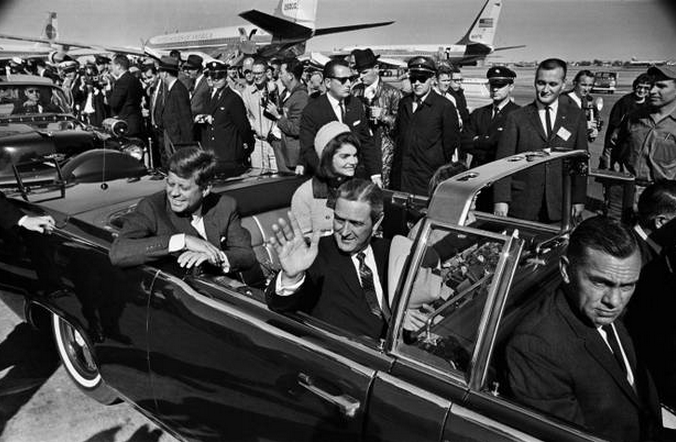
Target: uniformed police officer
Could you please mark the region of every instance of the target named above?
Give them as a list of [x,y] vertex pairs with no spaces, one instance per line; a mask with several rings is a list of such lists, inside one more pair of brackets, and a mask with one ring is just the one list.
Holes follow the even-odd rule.
[[[511,96],[514,86],[515,72],[506,67],[498,66],[489,68],[487,75],[492,103],[483,107],[475,109],[471,114],[469,121],[462,135],[461,149],[468,157],[471,167],[476,167],[495,160],[497,146],[508,114],[520,107],[513,102]],[[483,192],[477,200],[477,208],[481,210],[492,211],[492,196],[490,192]]]
[[221,61],[215,60],[207,64],[207,69],[213,85],[207,107],[207,115],[196,115],[195,122],[205,124],[205,129],[202,135],[202,142],[205,149],[214,151],[217,158],[219,171],[233,170],[250,164],[250,156],[254,143],[253,132],[250,125],[242,98],[227,85],[227,65]]

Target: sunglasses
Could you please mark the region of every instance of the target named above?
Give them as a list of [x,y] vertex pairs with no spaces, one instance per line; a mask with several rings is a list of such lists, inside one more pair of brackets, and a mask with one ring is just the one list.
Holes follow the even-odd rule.
[[342,85],[347,84],[345,83],[349,81],[352,82],[356,81],[359,77],[356,75],[352,75],[354,76],[340,77],[328,77],[337,81]]
[[429,80],[432,77],[428,75],[424,75],[414,74],[409,76],[409,79],[412,84],[417,82],[424,83]]
[[25,91],[27,92],[26,93],[32,94],[35,93],[39,93],[40,91],[36,89],[30,89]]
[[218,71],[216,72],[208,72],[208,77],[209,77],[214,80],[219,80],[227,77],[227,72]]
[[458,83],[463,82],[463,78],[452,78],[451,81],[458,82]]
[[507,82],[504,82],[494,81],[493,82],[489,82],[489,86],[492,88],[502,88],[512,83]]

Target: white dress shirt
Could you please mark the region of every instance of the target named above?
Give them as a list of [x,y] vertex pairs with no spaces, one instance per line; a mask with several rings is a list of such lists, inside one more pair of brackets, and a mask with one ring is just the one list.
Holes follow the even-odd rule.
[[[536,105],[538,110],[538,115],[540,119],[543,129],[545,130],[545,134],[549,133],[546,125],[546,110],[544,105],[538,101],[536,101]],[[559,104],[558,99],[548,105],[550,108],[550,115],[552,127],[549,130],[553,132],[555,125],[558,109]]]
[[[622,359],[626,369],[628,383],[633,387],[635,387],[635,382],[633,373],[630,365],[627,358],[624,348],[617,332],[614,324],[611,324],[611,327],[615,336],[615,338],[619,345],[622,353]],[[600,327],[598,327],[597,330],[606,344],[608,348],[612,354],[613,351],[608,341],[608,338],[605,331]]]
[[[327,97],[330,104],[331,104],[332,108],[338,119],[341,123],[345,123],[342,118],[342,112],[345,111],[346,113],[345,105],[344,101],[342,102],[336,99],[331,95],[327,92],[326,97]],[[341,106],[341,102],[342,104],[342,109]]]

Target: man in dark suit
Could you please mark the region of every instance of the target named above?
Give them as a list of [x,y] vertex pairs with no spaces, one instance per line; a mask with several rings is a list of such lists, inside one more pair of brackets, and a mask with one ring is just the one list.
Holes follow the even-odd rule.
[[539,306],[528,314],[517,327],[506,348],[507,374],[511,393],[516,401],[586,428],[596,435],[612,441],[656,440],[661,429],[661,419],[656,391],[646,369],[635,353],[632,341],[620,319],[639,279],[641,259],[637,244],[630,230],[619,222],[605,217],[594,217],[580,223],[571,235],[566,255],[561,258],[560,268],[563,284],[554,292],[544,296]]
[[30,216],[26,215],[9,201],[7,199],[4,193],[0,192],[0,228],[7,231],[17,225],[28,230],[42,233],[47,232],[51,232],[55,226],[55,220],[50,216]]
[[227,86],[227,67],[225,63],[215,60],[207,65],[213,84],[206,115],[196,117],[196,121],[206,124],[202,136],[202,144],[205,149],[213,151],[218,161],[219,170],[230,170],[248,166],[250,162],[250,157],[254,144],[254,136],[247,116],[245,107],[241,97]]
[[191,112],[189,94],[183,83],[178,80],[178,61],[172,57],[162,57],[158,68],[161,83],[153,112],[154,120],[157,127],[157,134],[164,148],[162,165],[166,165],[169,159],[175,151],[177,143],[188,143],[193,141],[193,120]]
[[390,316],[390,304],[387,297],[387,268],[389,249],[389,242],[371,237],[378,227],[383,217],[383,192],[372,182],[361,179],[353,179],[340,186],[337,193],[334,220],[334,232],[332,236],[319,239],[319,231],[314,232],[309,245],[304,239],[298,223],[293,215],[289,212],[290,224],[280,219],[278,225],[273,225],[274,236],[269,240],[279,257],[282,270],[270,284],[266,292],[267,304],[272,310],[280,312],[302,310],[319,319],[355,335],[363,335],[376,339],[384,337]]
[[193,117],[193,119],[196,115],[203,114],[207,111],[207,107],[210,96],[210,90],[206,77],[203,73],[203,59],[199,55],[191,54],[183,65],[183,69],[192,80],[193,80],[192,87],[189,91],[190,101],[190,106]]
[[[535,77],[536,101],[511,113],[507,118],[502,136],[498,144],[496,158],[503,158],[517,153],[533,151],[546,152],[551,149],[577,150],[587,150],[587,126],[584,114],[577,106],[571,104],[566,100],[558,100],[564,87],[567,67],[563,60],[555,59],[547,59],[538,66]],[[560,221],[562,217],[562,168],[560,163],[547,164],[530,168],[513,176],[499,181],[494,185],[494,214],[502,216],[511,216],[528,220],[536,220],[549,223]],[[586,196],[586,176],[573,177],[573,217],[578,218],[582,213]]]
[[[520,107],[513,102],[511,96],[514,86],[515,73],[510,69],[503,66],[489,68],[486,75],[488,79],[491,98],[493,102],[486,106],[477,109],[472,112],[462,134],[461,148],[464,154],[471,155],[471,167],[476,167],[495,160],[498,143],[503,132],[507,115]],[[493,208],[492,192],[487,190],[482,192],[477,200],[477,208],[482,211],[492,212]]]
[[314,100],[310,101],[303,111],[300,128],[300,147],[303,167],[296,172],[314,174],[318,167],[319,159],[314,148],[314,139],[318,130],[326,124],[332,121],[339,121],[349,126],[352,132],[358,137],[361,144],[359,151],[359,163],[356,175],[363,178],[369,178],[381,186],[382,161],[380,147],[375,146],[368,124],[368,117],[360,99],[350,96],[350,89],[352,82],[356,80],[347,64],[341,60],[332,60],[325,65],[324,72],[324,80],[327,92],[323,95]]
[[214,154],[195,147],[185,147],[177,151],[170,159],[166,190],[142,199],[133,212],[125,216],[123,227],[111,248],[109,255],[113,265],[124,266],[138,265],[174,254],[178,254],[178,264],[188,268],[207,262],[227,273],[252,267],[256,262],[248,231],[241,226],[235,200],[227,196],[211,194],[211,182],[215,176],[216,162]]
[[308,102],[308,95],[306,87],[302,82],[303,66],[297,58],[283,60],[280,69],[280,79],[285,89],[285,94],[281,96],[278,105],[269,101],[267,109],[268,114],[276,119],[276,123],[281,132],[281,142],[279,154],[275,152],[279,171],[294,171],[300,160],[300,143],[299,138],[302,113]]
[[674,233],[674,223],[669,223],[676,218],[676,181],[663,181],[649,185],[640,196],[637,205],[637,223],[632,227],[642,255],[642,266],[646,265],[662,254],[663,249],[676,244]]
[[415,57],[408,61],[409,73],[413,93],[400,100],[394,129],[395,149],[392,170],[392,189],[420,195],[427,195],[429,182],[436,170],[440,167],[452,161],[460,142],[460,131],[456,108],[450,101],[432,90],[433,79],[436,74],[436,65],[430,57]]
[[113,73],[117,79],[114,84],[108,100],[111,109],[112,115],[127,122],[128,129],[126,135],[138,137],[143,135],[143,123],[141,105],[143,94],[143,89],[139,80],[129,72],[130,63],[128,58],[124,55],[119,54],[114,57],[112,65]]

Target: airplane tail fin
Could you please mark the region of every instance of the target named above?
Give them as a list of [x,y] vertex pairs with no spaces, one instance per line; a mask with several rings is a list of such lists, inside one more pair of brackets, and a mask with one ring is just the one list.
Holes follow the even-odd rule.
[[277,7],[274,12],[274,16],[297,24],[311,29],[315,29],[315,25],[317,9],[317,0],[280,0]]
[[58,21],[56,12],[48,12],[44,27],[40,36],[41,38],[50,42],[53,42],[58,39]]
[[502,0],[487,0],[465,35],[457,44],[462,45],[466,45],[474,43],[479,43],[492,47],[502,6]]

